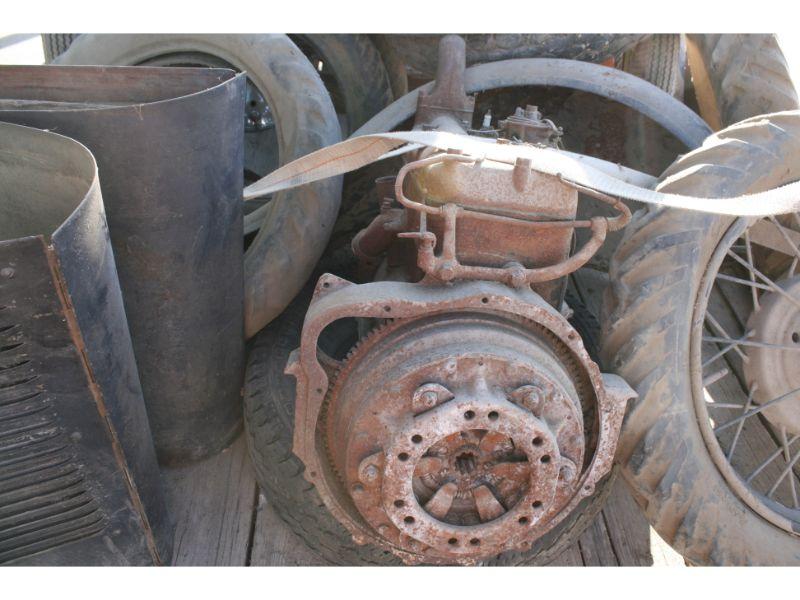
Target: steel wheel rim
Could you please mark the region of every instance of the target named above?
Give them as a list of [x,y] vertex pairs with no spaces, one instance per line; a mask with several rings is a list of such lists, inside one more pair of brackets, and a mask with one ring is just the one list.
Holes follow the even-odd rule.
[[[760,426],[766,428],[759,415],[764,412],[753,400],[753,390],[748,386],[745,405],[736,407],[716,406],[727,403],[713,401],[715,396],[707,389],[725,379],[736,378],[732,364],[724,367],[729,372],[712,381],[720,364],[729,362],[726,356],[743,345],[726,342],[715,342],[716,352],[710,355],[708,338],[737,340],[734,334],[722,336],[709,317],[709,300],[719,285],[718,275],[737,242],[744,239],[754,225],[763,219],[738,219],[733,221],[721,237],[707,263],[699,285],[690,327],[690,379],[695,410],[702,435],[712,460],[729,486],[745,503],[748,507],[774,525],[790,533],[800,533],[800,509],[795,498],[790,498],[792,506],[787,506],[770,497],[780,484],[790,487],[789,493],[800,495],[800,480],[792,465],[777,483],[771,482],[764,493],[765,483],[763,479],[758,487],[753,486],[766,468],[778,465],[782,474],[789,463],[800,464],[800,436],[787,438],[788,458],[783,451],[760,462],[754,471],[742,474],[735,464],[737,444],[743,449],[742,436],[747,421],[756,417]],[[719,434],[730,429],[734,430],[733,450],[722,445]],[[753,260],[752,245],[748,239],[745,244],[745,261],[758,270],[757,261]],[[800,273],[800,254],[791,266],[795,274]],[[751,270],[747,269],[757,284],[763,282]],[[746,329],[737,338],[749,342]],[[800,218],[795,214],[795,230],[800,229]],[[737,282],[725,282],[734,285],[744,285]],[[777,449],[781,444],[773,439]],[[704,352],[704,336],[707,344]],[[799,391],[791,397],[800,396]],[[759,289],[754,286],[746,286],[752,289]],[[782,353],[788,350],[774,350]]]

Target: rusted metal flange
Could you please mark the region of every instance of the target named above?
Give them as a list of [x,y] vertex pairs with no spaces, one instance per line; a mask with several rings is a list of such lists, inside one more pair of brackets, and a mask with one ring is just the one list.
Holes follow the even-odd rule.
[[[382,281],[358,286],[327,274],[320,279],[305,322],[300,348],[291,355],[287,371],[297,378],[294,451],[306,465],[306,477],[314,483],[329,510],[346,526],[357,542],[378,544],[409,562],[470,564],[504,550],[524,549],[568,515],[610,469],[626,401],[636,394],[618,377],[602,374],[587,354],[580,337],[562,315],[529,289],[514,289],[492,282],[460,282],[445,287]],[[367,336],[339,366],[333,382],[318,360],[317,338],[328,324],[345,316],[390,320]],[[580,402],[590,401],[597,409],[597,441],[587,449]]]

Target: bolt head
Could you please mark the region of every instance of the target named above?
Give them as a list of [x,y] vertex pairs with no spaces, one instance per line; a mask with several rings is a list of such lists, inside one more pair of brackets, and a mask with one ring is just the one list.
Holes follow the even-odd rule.
[[0,276],[10,279],[14,277],[15,271],[13,268],[9,267],[4,267],[6,268],[0,269]]
[[368,465],[363,471],[362,476],[362,480],[367,483],[371,483],[377,480],[379,474],[379,470],[377,466],[373,465]]
[[422,396],[422,401],[425,407],[429,408],[433,407],[437,404],[438,400],[438,394],[434,391],[426,391]]

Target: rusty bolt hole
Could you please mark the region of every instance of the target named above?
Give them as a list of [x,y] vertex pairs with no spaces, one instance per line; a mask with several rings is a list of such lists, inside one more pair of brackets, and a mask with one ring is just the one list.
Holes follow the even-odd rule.
[[532,508],[537,509],[541,508],[543,504],[541,501],[537,500],[532,502]]
[[518,523],[521,525],[527,525],[529,521],[529,520],[527,517],[523,516],[518,519]]
[[487,304],[489,301],[488,297],[483,297],[481,300],[481,301],[483,304]]
[[464,413],[464,418],[467,420],[472,420],[475,416],[475,412],[471,410],[469,410]]
[[489,420],[494,421],[498,419],[499,417],[499,413],[496,411],[492,411],[488,413],[488,416]]
[[448,544],[453,545],[457,545],[458,541],[456,538],[451,538],[448,540]]
[[414,523],[415,521],[414,517],[412,516],[406,516],[404,519],[404,523],[409,524],[409,525]]
[[533,437],[532,444],[535,446],[541,446],[543,443],[543,441],[541,437],[538,436],[534,438]]
[[324,288],[329,288],[330,286],[330,282],[325,282],[322,284]]
[[472,538],[469,542],[471,546],[476,546],[480,545],[480,539],[476,538]]
[[791,338],[794,343],[800,343],[800,332],[793,332]]
[[549,463],[551,459],[550,455],[544,455],[540,458],[540,462],[541,462],[545,464]]
[[405,506],[405,501],[401,499],[399,499],[394,501],[394,506],[400,508],[404,506]]
[[391,312],[391,307],[387,305],[383,307],[383,310],[386,312]]
[[398,459],[401,461],[406,461],[409,459],[409,455],[407,454],[408,453],[402,452],[398,454]]
[[411,437],[411,441],[416,444],[417,444],[421,443],[423,439],[421,435],[417,434],[416,434]]

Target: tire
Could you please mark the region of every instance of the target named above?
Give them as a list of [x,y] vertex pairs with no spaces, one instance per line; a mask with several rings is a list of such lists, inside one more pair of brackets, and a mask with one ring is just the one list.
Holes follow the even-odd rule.
[[60,33],[52,33],[48,34],[41,34],[45,59],[45,63],[51,63],[57,57],[65,52],[73,42],[80,34]]
[[694,34],[687,36],[689,62],[701,115],[716,130],[756,115],[796,109],[800,106],[785,58],[781,51],[776,37],[771,34]]
[[678,34],[656,34],[649,36],[623,55],[621,69],[646,80],[667,92],[677,99],[682,100],[684,93],[684,76],[686,55],[682,35]]
[[[283,373],[290,352],[299,346],[303,322],[312,290],[308,288],[283,313],[256,336],[250,349],[244,387],[244,405],[246,437],[259,485],[280,516],[296,534],[302,538],[313,551],[330,564],[345,565],[388,565],[401,564],[393,554],[370,545],[357,546],[345,529],[329,512],[317,493],[315,487],[303,478],[304,465],[292,452],[295,392],[294,378]],[[570,545],[575,542],[600,511],[613,485],[616,475],[615,470],[597,486],[597,492],[578,507],[557,527],[543,538],[528,552],[503,553],[489,564],[504,566],[546,564],[556,558]],[[570,299],[575,315],[572,322],[587,339],[587,348],[591,351],[599,326],[578,300]]]
[[[164,55],[182,52],[199,52],[222,60],[241,71],[246,71],[249,78],[263,94],[275,118],[280,162],[284,164],[318,149],[339,142],[341,132],[331,100],[316,70],[291,40],[286,35],[221,35],[187,34],[106,35],[84,34],[56,61],[61,64],[137,65]],[[269,204],[261,228],[245,254],[245,333],[249,339],[281,312],[301,289],[323,252],[337,216],[341,197],[341,178],[332,178],[276,194]]]
[[332,97],[337,112],[344,113],[347,118],[346,134],[351,133],[394,100],[387,70],[376,47],[367,35],[355,34],[298,34],[289,36],[314,64],[316,56],[323,62],[321,76]]
[[380,54],[386,69],[388,75],[393,96],[394,99],[398,99],[408,93],[408,76],[406,66],[399,55],[392,46],[387,35],[383,34],[374,34],[369,37]]
[[[714,250],[736,220],[697,212],[664,209],[637,212],[611,262],[610,281],[602,309],[604,366],[623,376],[639,395],[626,417],[617,453],[623,474],[656,531],[691,563],[701,565],[800,564],[800,537],[777,527],[758,515],[733,491],[712,459],[702,433],[690,379],[691,357],[690,341],[692,324],[699,318],[695,311],[696,302],[702,304],[700,285]],[[731,196],[765,190],[800,178],[800,111],[751,118],[710,136],[702,147],[681,157],[662,175],[659,191],[709,197]]]

